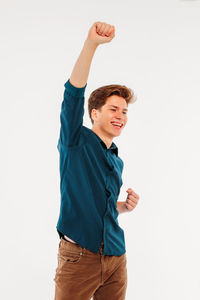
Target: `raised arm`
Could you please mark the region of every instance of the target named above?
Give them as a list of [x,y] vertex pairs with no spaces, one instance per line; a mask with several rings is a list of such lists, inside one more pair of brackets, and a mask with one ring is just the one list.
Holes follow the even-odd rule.
[[112,26],[106,23],[100,22],[95,22],[90,29],[88,33],[87,39],[85,40],[84,45],[80,54],[74,66],[72,73],[70,77],[70,83],[74,86],[80,88],[85,86],[87,82],[90,68],[93,56],[97,47],[101,44],[110,42],[113,38],[114,36],[115,30],[114,26]]
[[65,84],[64,98],[62,103],[61,110],[60,118],[61,122],[60,135],[58,143],[58,149],[75,146],[79,144],[81,130],[83,121],[84,109],[84,94],[89,73],[91,62],[95,51],[99,44],[109,42],[113,39],[114,35],[114,26],[101,22],[97,22],[93,24],[88,33],[87,39],[85,40],[83,48],[76,62],[71,75],[67,82]]

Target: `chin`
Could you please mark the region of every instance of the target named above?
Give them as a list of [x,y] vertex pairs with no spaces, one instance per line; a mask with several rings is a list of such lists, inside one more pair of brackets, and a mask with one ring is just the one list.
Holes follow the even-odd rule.
[[113,134],[113,138],[116,137],[120,136],[121,134],[121,133],[120,131],[117,135],[117,133]]
[[115,136],[117,137],[121,135],[121,131],[120,133]]

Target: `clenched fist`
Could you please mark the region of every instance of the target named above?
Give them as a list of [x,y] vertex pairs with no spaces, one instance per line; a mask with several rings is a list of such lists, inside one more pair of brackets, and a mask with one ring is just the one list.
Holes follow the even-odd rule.
[[90,29],[88,35],[87,39],[97,45],[110,42],[114,37],[115,35],[115,27],[111,25],[104,22],[95,22]]
[[128,193],[128,195],[126,199],[125,203],[127,210],[131,211],[135,208],[138,203],[139,199],[139,195],[134,192],[133,189],[129,188],[126,192]]

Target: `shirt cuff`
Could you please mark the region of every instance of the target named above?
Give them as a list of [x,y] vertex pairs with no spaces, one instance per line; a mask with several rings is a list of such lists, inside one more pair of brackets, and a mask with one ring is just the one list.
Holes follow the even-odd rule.
[[79,88],[74,86],[70,83],[69,78],[68,80],[64,85],[67,90],[69,94],[75,97],[84,97],[85,90],[87,85],[87,82],[86,85],[83,87]]

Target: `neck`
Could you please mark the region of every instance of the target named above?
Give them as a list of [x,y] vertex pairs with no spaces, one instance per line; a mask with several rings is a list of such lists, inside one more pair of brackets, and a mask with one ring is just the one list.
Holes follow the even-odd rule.
[[106,145],[108,150],[108,147],[109,149],[112,143],[113,138],[107,135],[106,134],[106,133],[101,131],[100,129],[93,126],[92,131],[96,133],[103,141]]

